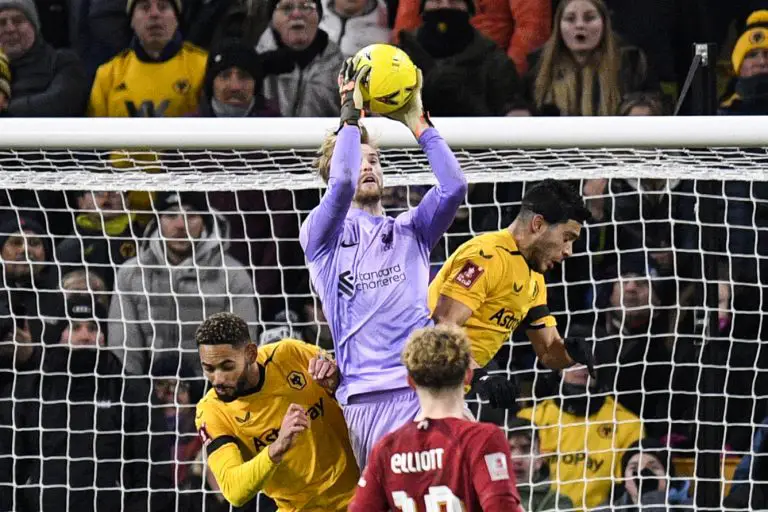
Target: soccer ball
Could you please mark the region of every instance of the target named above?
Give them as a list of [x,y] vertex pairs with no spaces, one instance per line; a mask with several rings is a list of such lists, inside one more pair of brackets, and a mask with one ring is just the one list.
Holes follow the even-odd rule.
[[361,85],[361,90],[365,102],[369,103],[369,110],[374,113],[381,114],[387,114],[397,110],[406,104],[410,99],[417,84],[417,68],[405,52],[394,46],[386,44],[372,44],[360,50],[357,54],[359,58],[357,66],[370,65],[371,70],[367,78]]

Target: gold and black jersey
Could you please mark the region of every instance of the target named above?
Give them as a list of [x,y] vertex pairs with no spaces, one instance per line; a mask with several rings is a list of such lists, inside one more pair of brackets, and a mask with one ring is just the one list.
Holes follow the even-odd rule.
[[[348,438],[347,428],[340,407],[327,391],[312,380],[307,372],[309,360],[318,356],[319,348],[297,340],[283,340],[259,348],[257,362],[260,372],[259,384],[246,394],[227,401],[223,400],[212,389],[197,405],[196,424],[207,451],[208,461],[224,494],[233,504],[242,505],[260,490],[275,500],[280,510],[325,511],[345,510],[354,493],[359,473]],[[282,420],[290,404],[298,404],[307,411],[310,427],[299,435],[280,463],[275,465],[268,456],[268,446],[277,439]],[[244,464],[250,461],[250,469],[243,471]]]
[[547,306],[547,292],[543,275],[530,269],[527,262],[522,256],[510,231],[505,229],[477,236],[461,245],[445,263],[429,287],[428,301],[430,310],[434,311],[440,295],[444,295],[467,306],[473,313],[464,326],[470,339],[472,354],[476,362],[484,368],[516,328],[522,325],[527,329],[555,326],[556,322]]

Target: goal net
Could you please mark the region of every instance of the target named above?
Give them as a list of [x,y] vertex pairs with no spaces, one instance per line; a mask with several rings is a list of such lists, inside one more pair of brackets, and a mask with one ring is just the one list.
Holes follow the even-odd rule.
[[[3,266],[0,316],[0,509],[88,508],[219,511],[229,509],[208,470],[194,423],[195,404],[206,389],[193,336],[203,318],[220,311],[234,311],[248,321],[253,339],[261,344],[290,337],[331,349],[332,342],[319,301],[312,290],[298,237],[299,225],[323,194],[322,182],[311,170],[321,140],[338,122],[331,119],[153,119],[5,120],[0,140],[0,262]],[[607,502],[620,506],[657,499],[671,507],[724,510],[739,503],[758,508],[768,494],[768,440],[767,325],[768,188],[765,119],[697,118],[544,118],[438,119],[435,124],[456,153],[471,186],[465,203],[431,256],[432,276],[459,245],[476,235],[509,226],[529,185],[545,178],[567,180],[583,193],[594,218],[583,230],[570,259],[546,275],[548,302],[562,335],[593,339],[598,378],[589,380],[579,368],[560,374],[541,367],[524,333],[515,333],[488,367],[519,381],[519,418],[470,394],[469,407],[483,421],[495,422],[508,433],[525,509],[547,488],[559,495],[559,509],[592,509]],[[387,189],[382,200],[389,216],[414,207],[435,181],[425,156],[405,128],[375,117],[365,121],[380,151]],[[275,510],[269,500],[259,498],[245,510]],[[181,200],[188,215],[173,215]],[[84,346],[101,346],[96,359]]]

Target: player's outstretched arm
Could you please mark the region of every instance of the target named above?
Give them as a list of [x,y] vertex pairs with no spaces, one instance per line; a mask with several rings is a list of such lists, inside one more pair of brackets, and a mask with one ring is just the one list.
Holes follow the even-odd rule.
[[351,206],[360,172],[360,165],[362,157],[360,130],[358,124],[362,116],[363,102],[360,90],[360,83],[370,71],[369,67],[356,68],[352,58],[345,60],[338,78],[342,105],[339,128],[331,159],[327,190],[318,206],[314,208],[301,228],[300,241],[308,260],[313,261],[322,248],[336,240],[342,228],[344,220]]
[[578,364],[586,365],[593,378],[596,378],[596,373],[594,368],[595,362],[592,350],[592,343],[584,338],[576,337],[562,338],[556,327],[537,328],[528,329],[527,334],[538,357],[546,367],[557,370],[562,369]]
[[206,448],[208,465],[212,471],[221,491],[227,501],[237,508],[243,506],[257,495],[272,476],[285,454],[291,447],[297,435],[309,426],[305,411],[298,405],[291,403],[284,418],[277,438],[267,450],[263,450],[250,460],[245,463],[234,436],[224,434],[213,437],[209,434],[204,420],[199,430]]
[[428,160],[439,184],[430,190],[412,213],[412,223],[426,245],[431,249],[453,222],[456,212],[464,200],[468,189],[467,181],[454,154],[444,140],[433,126],[424,110],[421,97],[422,77],[421,71],[418,70],[417,85],[409,102],[402,108],[387,116],[406,125],[417,139]]

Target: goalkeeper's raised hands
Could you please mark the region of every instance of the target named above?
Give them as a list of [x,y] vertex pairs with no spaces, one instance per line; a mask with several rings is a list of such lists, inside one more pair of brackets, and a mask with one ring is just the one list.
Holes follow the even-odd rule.
[[370,72],[370,65],[357,66],[357,58],[351,57],[346,59],[342,65],[338,78],[338,83],[341,101],[340,127],[347,125],[359,126],[359,121],[363,116],[364,103],[363,96],[361,89],[361,82],[367,77]]
[[418,139],[425,130],[433,125],[423,107],[422,98],[422,92],[423,78],[421,70],[417,68],[417,82],[410,100],[401,108],[393,112],[386,115],[386,117],[397,121],[407,126],[417,139]]

